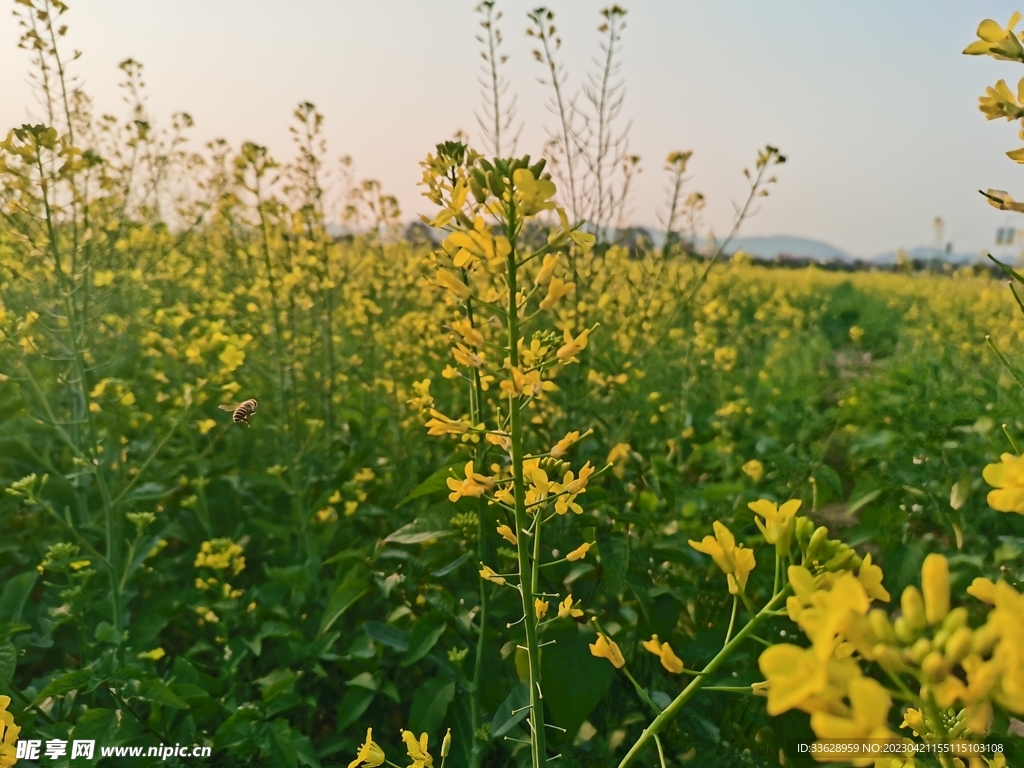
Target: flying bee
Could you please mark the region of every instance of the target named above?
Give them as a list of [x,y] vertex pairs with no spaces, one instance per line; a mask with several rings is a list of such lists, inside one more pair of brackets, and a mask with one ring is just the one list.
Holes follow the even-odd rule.
[[244,423],[249,427],[249,419],[257,409],[259,402],[255,399],[249,399],[237,405],[219,405],[218,407],[223,410],[232,412],[232,419],[235,424]]

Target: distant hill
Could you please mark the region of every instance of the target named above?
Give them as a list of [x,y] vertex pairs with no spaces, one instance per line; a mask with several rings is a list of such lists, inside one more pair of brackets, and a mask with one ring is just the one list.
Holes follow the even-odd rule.
[[[967,254],[947,253],[943,250],[928,246],[922,246],[914,248],[903,249],[910,260],[937,260],[960,264],[967,263],[974,263],[982,258],[977,254]],[[868,260],[877,264],[895,264],[897,260],[896,251],[889,251],[872,257]]]
[[771,236],[740,236],[731,241],[726,249],[727,254],[740,250],[762,259],[772,259],[781,255],[825,261],[835,259],[852,262],[855,258],[825,242],[803,237],[784,235],[775,235]]

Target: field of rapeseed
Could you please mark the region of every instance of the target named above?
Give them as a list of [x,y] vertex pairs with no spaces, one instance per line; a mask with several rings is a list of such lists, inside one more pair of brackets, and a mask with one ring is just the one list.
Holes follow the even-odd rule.
[[[1007,754],[856,759],[855,765],[1005,766],[1024,759],[1024,597],[1024,472],[1017,457],[1024,435],[1018,356],[1024,319],[1007,287],[982,270],[926,274],[769,269],[739,256],[715,262],[677,247],[631,252],[580,224],[561,179],[536,158],[486,158],[459,142],[442,143],[421,165],[439,245],[395,236],[396,206],[373,182],[354,188],[347,205],[365,224],[363,235],[337,239],[327,233],[320,115],[306,103],[295,112],[296,159],[278,164],[257,144],[185,152],[186,115],[158,132],[138,99],[127,121],[93,115],[86,95],[66,85],[59,46],[62,3],[22,1],[26,45],[36,57],[51,122],[12,129],[0,145],[0,767],[13,765],[27,739],[59,745],[45,765],[107,764],[100,754],[72,759],[69,744],[211,746],[212,758],[174,757],[185,765],[535,766],[811,765],[795,745],[842,737],[933,744],[997,737]],[[768,146],[749,170],[752,198],[767,188],[784,157]],[[978,54],[1005,47],[1008,31],[981,26]],[[259,402],[245,424],[224,411],[251,397]],[[127,94],[140,88],[140,65],[124,63]],[[996,205],[1016,206],[1006,193],[989,192]],[[669,157],[679,179],[687,158]]]

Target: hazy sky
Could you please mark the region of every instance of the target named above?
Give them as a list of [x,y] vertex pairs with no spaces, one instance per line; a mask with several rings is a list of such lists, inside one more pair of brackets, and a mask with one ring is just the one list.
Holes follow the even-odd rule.
[[[975,105],[985,86],[1002,77],[1014,86],[1024,71],[1019,65],[960,55],[983,17],[1005,23],[1016,6],[993,0],[926,0],[821,2],[816,0],[644,0],[628,4],[623,73],[628,85],[624,116],[632,119],[631,149],[644,159],[632,206],[636,223],[655,224],[664,200],[663,158],[674,149],[693,149],[691,188],[707,195],[709,218],[718,234],[728,229],[734,201],[745,191],[741,171],[765,142],[779,146],[791,161],[780,169],[778,186],[744,234],[790,234],[822,239],[856,256],[933,243],[932,220],[941,215],[958,253],[991,247],[996,227],[1024,223],[987,206],[976,190],[995,186],[1024,200],[1024,170],[1002,154],[1021,145],[1013,125],[986,122]],[[473,111],[479,107],[476,0],[162,0],[71,0],[69,43],[85,53],[75,66],[101,111],[122,111],[116,64],[129,56],[145,63],[151,113],[160,121],[179,109],[193,114],[196,146],[213,137],[264,143],[282,160],[294,154],[287,128],[295,104],[310,99],[324,112],[331,153],[353,155],[359,176],[377,178],[399,199],[407,219],[430,208],[417,189],[423,155],[459,128],[477,136]],[[510,83],[525,123],[519,149],[537,154],[552,120],[525,30],[530,3],[500,0]],[[598,1],[551,1],[564,43],[563,56],[574,88],[590,68],[599,40]],[[0,19],[0,127],[23,123],[34,104],[25,78],[29,57],[15,47],[19,30],[6,12]]]

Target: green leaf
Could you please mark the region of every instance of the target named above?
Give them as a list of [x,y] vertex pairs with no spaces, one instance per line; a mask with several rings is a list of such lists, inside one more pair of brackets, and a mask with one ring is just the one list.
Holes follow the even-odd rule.
[[453,476],[452,471],[458,468],[462,468],[468,460],[468,455],[463,453],[456,453],[441,467],[426,479],[396,506],[401,506],[417,498],[430,495],[447,489],[447,479]]
[[139,697],[144,700],[178,709],[190,709],[189,705],[169,688],[163,681],[155,678],[144,680],[140,688]]
[[362,624],[363,631],[372,639],[399,651],[404,652],[408,650],[410,641],[410,632],[381,622],[367,621]]
[[455,681],[442,677],[435,677],[420,686],[413,697],[409,715],[409,728],[415,733],[427,733],[434,736],[444,720],[447,710],[455,695]]
[[290,768],[297,768],[298,762],[298,757],[289,722],[285,719],[281,718],[275,720],[268,725],[273,738],[274,743],[284,759],[284,764]]
[[353,687],[348,689],[342,697],[338,706],[335,726],[338,731],[343,730],[359,719],[368,708],[374,696],[374,692],[362,687]]
[[30,706],[34,707],[49,698],[61,695],[86,687],[94,678],[91,670],[83,669],[67,673],[53,680],[42,689],[33,700]]
[[345,580],[337,587],[329,600],[322,618],[318,634],[324,635],[338,619],[360,599],[370,591],[366,580],[357,576]]
[[492,739],[499,739],[510,731],[529,715],[529,688],[527,684],[520,683],[514,687],[495,713],[491,723],[490,735]]
[[293,734],[293,738],[297,755],[298,762],[310,768],[322,768],[316,753],[316,749],[308,736]]
[[0,596],[0,623],[16,623],[20,621],[24,606],[39,576],[36,571],[30,570],[8,579]]
[[5,689],[13,678],[17,662],[17,651],[14,645],[9,641],[0,642],[0,689]]
[[423,658],[432,649],[446,629],[443,615],[436,611],[432,611],[419,618],[413,626],[409,643],[409,648],[401,662],[402,667],[408,666]]
[[439,578],[444,576],[460,567],[460,566],[474,557],[475,553],[472,551],[468,551],[447,565],[432,573],[433,576]]
[[103,621],[98,624],[94,633],[95,639],[99,642],[115,645],[120,645],[122,637],[110,623]]
[[627,537],[622,533],[603,534],[599,532],[597,539],[602,569],[602,579],[608,594],[615,595],[620,591],[623,578],[628,570],[629,558],[629,542]]
[[585,633],[573,624],[545,635],[545,640],[555,640],[554,644],[545,646],[541,658],[541,665],[544,682],[544,700],[555,724],[566,729],[568,734],[576,734],[585,719],[606,694],[615,670],[607,660],[594,657],[589,650],[588,643],[596,639],[593,632]]
[[399,529],[384,539],[384,543],[407,544],[414,544],[444,537],[454,533],[450,528],[443,527],[447,523],[437,515],[428,515],[419,518]]

